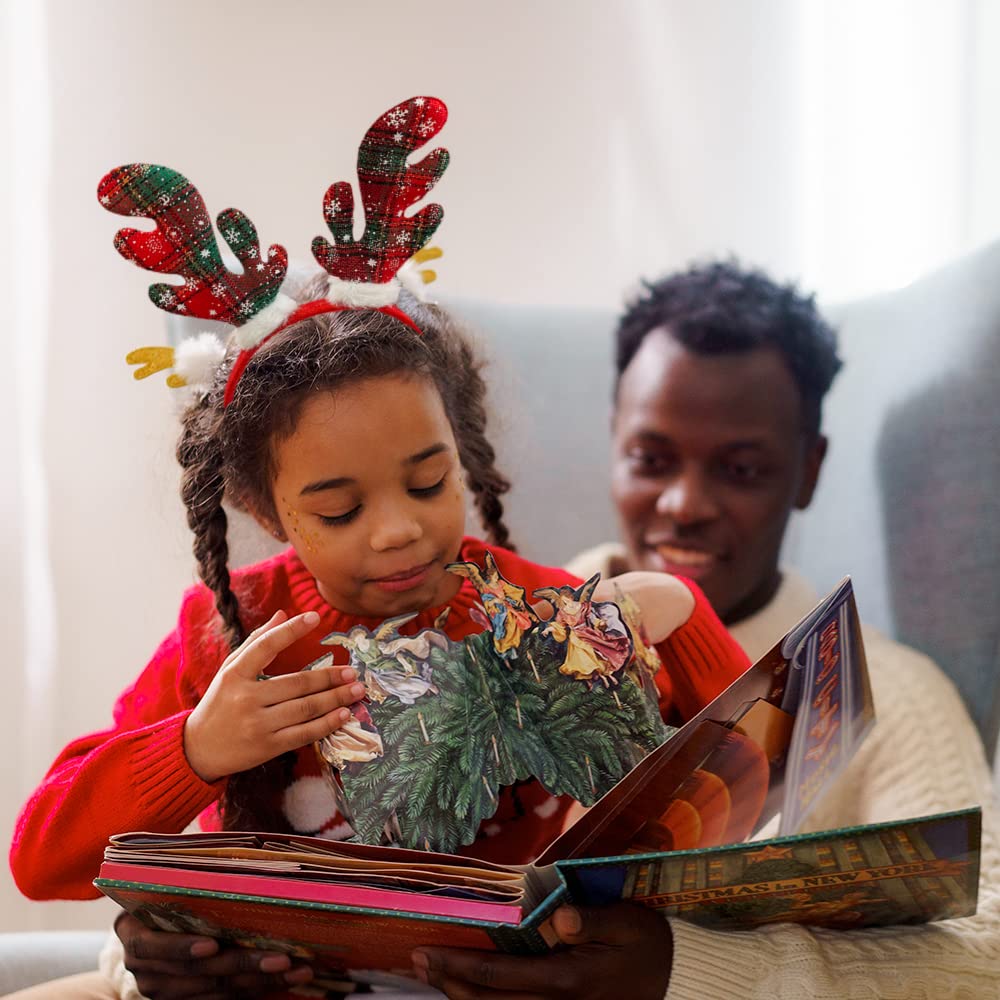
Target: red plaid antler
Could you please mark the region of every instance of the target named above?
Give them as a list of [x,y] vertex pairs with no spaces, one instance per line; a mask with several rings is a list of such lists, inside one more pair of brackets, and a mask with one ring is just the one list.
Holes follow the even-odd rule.
[[179,173],[163,166],[131,163],[110,171],[99,184],[98,195],[101,204],[114,214],[149,217],[158,224],[152,232],[121,228],[115,236],[115,247],[122,256],[147,270],[184,276],[184,285],[154,284],[148,289],[151,300],[160,308],[172,313],[226,322],[240,327],[274,301],[287,271],[287,252],[279,244],[270,247],[266,258],[262,256],[257,232],[251,221],[237,209],[226,209],[216,218],[219,230],[244,269],[242,274],[233,273],[224,266],[203,199],[191,183]]
[[443,218],[443,208],[432,203],[410,217],[403,212],[426,195],[445,171],[450,157],[446,149],[437,148],[416,164],[407,164],[406,157],[429,141],[442,129],[448,115],[445,104],[434,97],[414,97],[391,108],[370,127],[360,145],[358,156],[358,178],[365,220],[364,234],[356,242],[353,237],[354,198],[349,182],[334,182],[324,197],[324,215],[335,242],[331,243],[322,237],[315,237],[312,247],[315,258],[328,273],[344,281],[383,284],[389,282],[409,257],[426,245]]

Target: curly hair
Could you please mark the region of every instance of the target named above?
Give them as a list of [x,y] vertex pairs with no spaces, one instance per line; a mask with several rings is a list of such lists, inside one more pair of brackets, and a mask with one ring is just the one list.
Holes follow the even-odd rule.
[[[500,500],[511,484],[495,467],[495,452],[487,437],[486,386],[481,373],[483,365],[465,335],[444,311],[404,295],[399,304],[421,329],[421,337],[397,319],[372,309],[353,309],[317,315],[289,327],[264,343],[244,369],[229,407],[222,406],[225,383],[238,351],[231,349],[208,394],[186,409],[177,455],[182,471],[181,492],[194,538],[193,549],[201,579],[213,591],[224,634],[233,650],[249,635],[238,597],[231,588],[225,502],[272,525],[278,522],[271,486],[275,470],[274,445],[294,432],[302,406],[314,392],[334,390],[360,380],[403,372],[430,378],[439,391],[457,443],[459,458],[489,541],[512,548]],[[223,800],[223,822],[227,829],[287,830],[287,825],[277,805],[277,793],[287,776],[293,754],[230,778]],[[301,298],[317,297],[306,288]]]
[[742,268],[735,260],[697,265],[654,282],[643,282],[643,290],[628,306],[619,321],[615,336],[616,362],[615,396],[622,376],[649,332],[662,328],[689,350],[703,354],[739,352],[770,345],[782,354],[801,394],[805,429],[814,435],[820,431],[822,401],[842,363],[837,353],[837,334],[818,312],[813,295],[802,295],[794,284],[780,285],[760,271]]

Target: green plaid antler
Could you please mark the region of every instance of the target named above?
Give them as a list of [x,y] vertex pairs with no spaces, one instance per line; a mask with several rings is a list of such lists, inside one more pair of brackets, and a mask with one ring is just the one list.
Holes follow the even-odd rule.
[[335,242],[317,236],[312,243],[313,256],[328,273],[344,281],[383,284],[390,281],[407,259],[427,244],[443,218],[443,208],[433,203],[411,216],[404,216],[405,210],[425,196],[443,174],[450,159],[446,149],[437,148],[416,164],[406,164],[407,156],[431,140],[444,125],[448,112],[443,102],[433,97],[414,97],[388,110],[369,128],[360,145],[358,156],[358,178],[365,220],[364,234],[355,242],[353,235],[354,198],[349,182],[335,182],[324,197],[324,216]]
[[153,304],[170,313],[226,322],[240,327],[274,301],[287,271],[287,253],[281,245],[271,245],[266,258],[262,255],[256,228],[246,215],[236,209],[227,209],[217,216],[218,229],[244,269],[242,274],[233,273],[224,266],[204,201],[191,183],[182,174],[161,165],[129,164],[111,170],[98,185],[98,197],[103,206],[116,214],[151,218],[158,224],[153,232],[125,228],[116,232],[115,247],[123,257],[150,271],[184,276],[184,285],[153,284],[148,291]]

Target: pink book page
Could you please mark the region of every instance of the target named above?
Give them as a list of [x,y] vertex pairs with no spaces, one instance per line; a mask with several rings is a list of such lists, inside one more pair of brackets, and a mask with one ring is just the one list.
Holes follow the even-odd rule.
[[424,894],[401,892],[260,875],[245,875],[127,864],[118,862],[103,862],[99,877],[103,879],[223,893],[241,894],[309,902],[350,906],[513,924],[518,924],[523,916],[520,906]]

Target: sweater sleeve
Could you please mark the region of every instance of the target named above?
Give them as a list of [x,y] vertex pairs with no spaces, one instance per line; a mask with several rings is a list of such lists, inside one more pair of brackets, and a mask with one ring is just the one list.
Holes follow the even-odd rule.
[[699,587],[689,580],[679,578],[690,589],[695,600],[694,609],[687,621],[655,647],[664,665],[655,678],[660,698],[661,711],[666,717],[674,709],[683,721],[689,720],[740,676],[750,665],[748,657],[725,628]]
[[[187,617],[200,598],[193,592],[186,598],[178,628],[163,642],[139,678],[115,703],[113,727],[75,740],[63,750],[21,812],[16,824],[10,852],[10,867],[20,890],[32,899],[84,899],[101,895],[93,886],[109,836],[126,831],[179,832],[220,794],[225,782],[206,784],[191,770],[183,750],[183,727],[201,692],[185,674],[185,643],[193,642]],[[210,645],[201,636],[201,646]]]
[[820,811],[808,824],[814,830],[924,815],[979,804],[983,807],[982,845],[978,910],[974,916],[925,925],[850,931],[830,931],[787,924],[740,932],[715,932],[671,918],[674,940],[673,973],[666,1000],[726,1000],[806,996],[827,1000],[848,998],[973,997],[995,996],[1000,980],[1000,852],[996,811],[989,772],[977,733],[955,689],[933,663],[911,649],[884,640],[869,644],[868,656],[878,722],[845,774],[823,800]]

